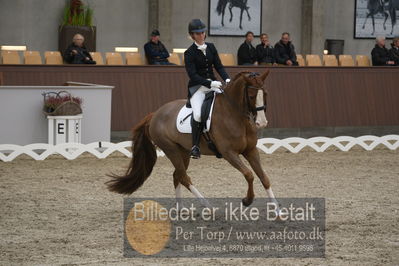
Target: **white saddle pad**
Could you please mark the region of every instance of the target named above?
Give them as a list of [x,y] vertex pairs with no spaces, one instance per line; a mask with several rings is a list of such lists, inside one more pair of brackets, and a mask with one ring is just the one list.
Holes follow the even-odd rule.
[[[185,103],[184,105],[180,110],[177,117],[176,122],[177,130],[181,133],[187,133],[191,134],[192,132],[191,124],[192,110],[191,108],[187,108]],[[213,109],[216,97],[216,94],[213,99],[211,107],[209,116],[206,122],[206,130],[205,127],[203,132],[207,132],[210,130],[212,114],[213,113]]]

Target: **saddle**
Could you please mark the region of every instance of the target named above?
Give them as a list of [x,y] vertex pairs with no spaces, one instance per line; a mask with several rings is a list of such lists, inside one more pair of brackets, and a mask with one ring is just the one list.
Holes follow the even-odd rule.
[[[211,125],[212,114],[215,100],[215,92],[212,91],[207,93],[203,102],[201,110],[201,121],[207,121],[204,124],[203,136],[207,143],[210,150],[214,152],[217,158],[222,158],[222,156],[211,139],[209,133]],[[191,106],[188,99],[188,101],[180,110],[177,117],[176,124],[177,129],[180,133],[191,134],[192,132],[192,122],[193,118]]]

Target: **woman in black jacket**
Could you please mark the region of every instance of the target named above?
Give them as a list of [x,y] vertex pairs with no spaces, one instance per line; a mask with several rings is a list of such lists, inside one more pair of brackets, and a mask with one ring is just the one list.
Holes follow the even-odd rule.
[[213,70],[213,66],[226,83],[230,82],[229,76],[226,72],[221,62],[217,51],[213,43],[209,43],[205,42],[206,34],[205,36],[206,26],[200,19],[193,19],[189,24],[188,31],[194,42],[184,53],[185,67],[189,77],[188,90],[188,95],[193,112],[192,138],[193,146],[191,152],[191,157],[195,159],[200,158],[200,153],[199,144],[205,121],[201,121],[201,110],[202,104],[205,98],[205,94],[211,91],[221,92],[222,83],[216,80]]

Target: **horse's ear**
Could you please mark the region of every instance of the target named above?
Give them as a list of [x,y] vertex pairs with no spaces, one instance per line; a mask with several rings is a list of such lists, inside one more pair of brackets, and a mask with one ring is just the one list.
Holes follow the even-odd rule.
[[270,71],[268,68],[260,77],[262,80],[263,82],[265,80],[268,75],[269,75]]

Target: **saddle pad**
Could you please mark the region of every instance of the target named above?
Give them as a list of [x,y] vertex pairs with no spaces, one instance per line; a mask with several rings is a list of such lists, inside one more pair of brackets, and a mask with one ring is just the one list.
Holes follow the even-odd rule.
[[[177,117],[176,121],[176,125],[177,129],[180,133],[186,133],[191,134],[192,132],[191,124],[192,112],[192,108],[187,108],[185,103],[180,110]],[[209,116],[206,122],[206,127],[203,132],[207,132],[210,130],[212,114],[213,113],[213,109],[216,97],[213,97],[212,105],[211,106]]]

